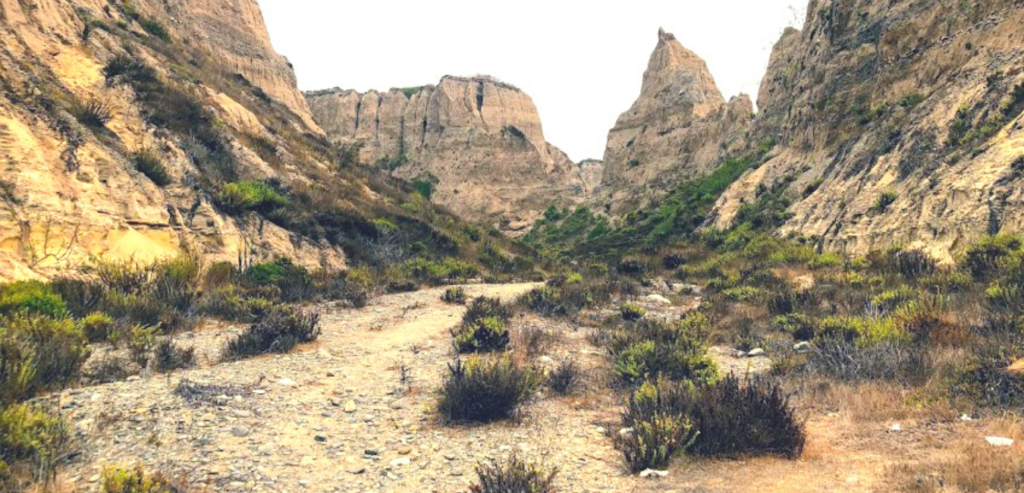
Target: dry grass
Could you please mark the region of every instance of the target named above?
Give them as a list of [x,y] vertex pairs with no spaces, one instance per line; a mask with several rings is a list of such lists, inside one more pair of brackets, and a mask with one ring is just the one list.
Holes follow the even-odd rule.
[[[980,430],[972,430],[951,444],[941,458],[913,465],[896,468],[893,475],[899,478],[903,491],[964,493],[1007,492],[1024,492],[1024,427],[1019,417],[997,418]],[[1016,440],[1012,447],[994,447],[985,441],[988,436],[1011,438]]]

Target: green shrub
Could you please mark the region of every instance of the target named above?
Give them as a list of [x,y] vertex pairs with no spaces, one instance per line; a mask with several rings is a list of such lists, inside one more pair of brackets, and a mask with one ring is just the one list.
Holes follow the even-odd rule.
[[576,315],[583,309],[611,301],[611,286],[586,281],[569,283],[568,279],[560,283],[550,282],[545,286],[533,289],[518,298],[517,304],[545,316],[562,317],[571,317]]
[[713,457],[734,457],[755,455],[774,455],[794,459],[800,456],[806,441],[806,437],[802,423],[798,420],[783,391],[777,384],[757,377],[742,385],[737,377],[730,374],[715,385],[699,388],[696,392],[686,395],[694,399],[683,406],[687,409],[686,415],[699,433],[688,452],[694,455]]
[[142,149],[131,154],[131,160],[136,170],[140,172],[152,181],[156,186],[165,187],[171,183],[171,178],[163,162],[154,150],[148,149]]
[[466,303],[467,299],[467,294],[464,288],[460,287],[447,288],[441,298],[445,303],[462,305]]
[[623,453],[625,461],[631,472],[637,473],[647,469],[660,469],[667,465],[672,457],[686,451],[698,437],[698,433],[686,416],[683,404],[687,402],[687,396],[696,391],[690,383],[673,383],[666,381],[647,381],[628,398],[625,411],[622,417],[624,429],[629,432],[620,435],[618,444]]
[[470,486],[470,493],[555,493],[557,490],[554,485],[557,469],[549,470],[534,464],[525,462],[514,455],[502,464],[494,462],[479,464],[476,469],[478,482]]
[[46,284],[36,281],[22,281],[0,286],[0,315],[8,315],[18,313],[25,313],[45,316],[53,318],[61,318],[67,315],[67,306],[62,298],[58,295]]
[[188,489],[164,477],[161,473],[148,473],[140,463],[133,468],[111,467],[104,468],[102,475],[100,493],[185,493]]
[[239,359],[269,353],[287,353],[298,344],[313,342],[319,337],[321,331],[319,325],[319,314],[312,312],[304,312],[287,309],[275,309],[253,324],[244,332],[228,342],[225,354],[229,359]]
[[836,337],[817,338],[811,345],[802,369],[804,373],[815,376],[844,382],[887,381],[908,384],[920,384],[926,377],[925,347],[915,346],[906,347],[902,344],[886,341],[870,345],[862,345]]
[[620,316],[625,321],[636,321],[642,319],[647,313],[645,309],[639,305],[634,303],[625,303],[620,308]]
[[436,408],[444,425],[466,423],[485,423],[512,418],[520,408],[538,388],[540,381],[539,373],[531,368],[524,368],[517,365],[511,358],[507,357],[488,359],[473,357],[464,362],[460,359],[453,364],[448,364],[448,373],[445,377],[440,391]]
[[772,320],[771,325],[772,330],[774,330],[792,335],[795,340],[800,341],[809,341],[815,338],[815,329],[813,321],[805,315],[801,314],[778,315]]
[[831,316],[819,321],[818,326],[815,331],[818,338],[837,338],[863,346],[868,346],[882,342],[901,343],[909,340],[909,334],[901,327],[897,325],[892,317],[855,317]]
[[886,290],[872,298],[870,303],[874,307],[887,312],[911,302],[917,298],[917,294],[914,290],[904,287]]
[[448,282],[465,281],[480,274],[478,268],[466,262],[452,258],[446,258],[441,261],[434,261],[418,257],[405,262],[402,267],[403,272],[408,276],[416,280],[433,285],[438,285]]
[[277,289],[276,294],[281,300],[291,302],[309,299],[313,293],[313,279],[310,273],[303,267],[295,264],[288,258],[279,258],[273,261],[255,264],[246,269],[243,274],[243,278],[246,284],[256,287],[273,287]]
[[55,474],[57,464],[63,457],[71,438],[71,432],[68,425],[58,416],[40,407],[27,404],[0,407],[0,487],[3,487],[3,471],[22,462],[28,462],[37,481],[49,483]]
[[509,343],[510,335],[504,322],[496,317],[487,317],[462,326],[452,331],[456,350],[460,353],[505,351]]
[[764,291],[758,288],[750,286],[741,286],[725,290],[722,294],[725,299],[734,302],[741,302],[752,301],[762,296]]
[[886,190],[879,195],[876,200],[874,205],[871,210],[877,214],[885,213],[891,205],[898,199],[898,194],[892,190]]
[[185,253],[172,258],[156,262],[153,266],[153,297],[159,300],[180,312],[188,311],[193,307],[199,298],[202,282],[203,264],[201,259],[195,254]]
[[123,344],[127,347],[131,360],[140,368],[144,370],[148,367],[150,356],[157,343],[157,338],[158,328],[136,325],[127,329],[122,337]]
[[500,299],[485,297],[478,297],[469,306],[463,317],[462,325],[470,325],[488,318],[494,318],[506,323],[511,319],[513,312],[511,307],[502,303]]
[[82,332],[90,343],[94,343],[107,341],[115,328],[115,324],[112,318],[104,313],[97,312],[80,319],[79,324]]
[[1010,235],[987,236],[969,247],[959,263],[977,279],[986,279],[998,272],[1001,261],[1015,252],[1019,251],[1024,244],[1019,237]]
[[231,262],[215,262],[207,268],[204,278],[203,285],[205,289],[210,290],[222,288],[229,286],[235,283],[238,277],[238,270]]
[[633,276],[641,276],[646,274],[651,271],[651,267],[649,263],[646,259],[635,257],[627,257],[619,261],[618,270],[621,274]]
[[228,183],[222,186],[216,197],[217,203],[229,213],[239,213],[247,211],[256,211],[262,213],[269,213],[277,209],[289,206],[290,201],[266,182],[260,181],[247,181],[241,182]]
[[105,296],[105,289],[103,285],[94,281],[62,277],[51,281],[49,285],[50,289],[63,300],[70,315],[74,317],[81,318],[98,311]]
[[157,344],[154,357],[155,363],[155,369],[159,372],[164,373],[179,369],[192,368],[195,364],[195,351],[194,347],[184,348],[178,346],[170,340],[164,340]]
[[168,31],[162,24],[155,20],[150,18],[140,18],[139,21],[140,26],[148,33],[158,38],[167,43],[171,43],[172,41]]
[[644,381],[662,377],[672,380],[689,380],[699,383],[711,382],[717,378],[717,369],[714,363],[707,355],[707,337],[709,322],[703,314],[696,312],[687,316],[677,323],[672,324],[659,320],[644,319],[634,325],[621,330],[613,336],[609,344],[615,359],[614,369],[617,376],[625,382],[639,384]]
[[23,313],[0,319],[0,403],[10,403],[29,399],[39,392],[62,388],[76,379],[90,352],[85,337],[73,321],[66,319],[57,320],[42,316]]
[[1024,348],[1017,344],[1004,344],[994,341],[985,344],[969,357],[965,362],[955,369],[950,391],[953,395],[965,397],[981,406],[1001,408],[1020,408],[1024,403],[1024,378],[1019,374],[1008,372],[1007,368],[1024,357]]

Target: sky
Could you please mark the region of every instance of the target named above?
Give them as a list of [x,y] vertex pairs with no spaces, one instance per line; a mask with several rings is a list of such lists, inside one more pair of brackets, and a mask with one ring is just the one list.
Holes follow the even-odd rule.
[[517,0],[513,1],[451,0],[415,1],[259,0],[276,50],[290,59],[297,73],[300,89],[311,90],[338,87],[363,91],[436,84],[444,75],[469,76],[483,73],[517,86],[531,96],[539,110],[546,139],[566,152],[575,161],[603,157],[608,131],[639,95],[643,73],[656,43],[659,26],[674,34],[682,44],[704,58],[726,99],[742,92],[755,98],[773,46],[786,26],[802,27],[804,0],[633,0],[629,2],[585,2],[577,0]]

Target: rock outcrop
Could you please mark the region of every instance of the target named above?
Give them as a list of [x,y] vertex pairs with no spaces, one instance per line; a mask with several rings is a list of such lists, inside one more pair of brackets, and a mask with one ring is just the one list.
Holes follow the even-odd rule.
[[1020,178],[1024,163],[1024,6],[1018,1],[965,2],[947,9],[934,0],[871,0],[863,2],[813,0],[803,30],[787,29],[775,46],[758,97],[758,114],[750,121],[751,103],[745,96],[724,104],[703,62],[663,32],[644,78],[642,96],[610,132],[599,201],[612,216],[630,212],[673,188],[679,182],[701,177],[728,158],[762,154],[766,143],[773,143],[762,164],[739,178],[719,199],[707,226],[728,228],[740,207],[756,199],[760,191],[783,185],[792,217],[778,232],[814,238],[822,248],[856,255],[897,245],[922,249],[947,261],[981,235],[1024,231],[1024,193]]
[[[228,169],[240,179],[271,179],[286,186],[306,182],[328,166],[321,145],[323,132],[314,121],[287,60],[274,52],[256,0],[137,0],[123,3],[98,0],[49,0],[38,2],[0,0],[0,185],[0,281],[45,276],[87,263],[93,258],[149,260],[174,254],[186,246],[203,252],[209,260],[239,261],[288,256],[309,267],[343,267],[346,258],[342,248],[292,232],[255,214],[226,214],[215,204],[216,172]],[[166,89],[152,93],[147,107],[131,84],[112,82],[104,67],[119,57],[132,60],[152,69],[152,73],[132,72],[140,80],[155,77]],[[133,159],[139,150],[156,157],[167,175],[157,179],[147,177]],[[121,70],[136,71],[135,65],[123,65]]]
[[856,254],[897,245],[923,249],[945,260],[982,235],[1024,231],[1024,192],[1020,178],[1024,163],[1024,7],[1019,1],[966,2],[946,8],[931,0],[874,0],[855,4],[838,0],[812,0],[803,31],[787,30],[775,47],[761,90],[753,141],[774,137],[779,144],[764,164],[734,184],[718,202],[715,226],[726,227],[741,204],[754,199],[758,187],[788,179],[793,218],[779,231],[817,238],[824,248]]
[[704,61],[691,51],[683,47],[673,35],[659,30],[657,44],[645,73],[640,96],[629,110],[621,115],[608,137],[601,191],[595,201],[605,212],[618,215],[649,205],[681,181],[698,178],[713,170],[729,152],[744,147],[754,108],[750,98],[744,95],[725,101]]
[[362,163],[380,165],[402,179],[432,183],[431,200],[466,218],[488,222],[512,233],[525,231],[549,205],[566,206],[582,201],[589,189],[581,176],[579,167],[557,148],[546,142],[538,112],[531,98],[516,87],[485,76],[467,78],[446,76],[437,85],[362,94],[352,91],[332,90],[307,93],[307,99],[315,117],[333,142],[345,146],[359,146]]

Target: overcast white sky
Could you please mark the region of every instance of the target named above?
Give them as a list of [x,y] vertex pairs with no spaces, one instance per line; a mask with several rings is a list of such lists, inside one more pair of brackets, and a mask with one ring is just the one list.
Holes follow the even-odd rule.
[[326,0],[259,0],[277,52],[286,55],[296,68],[301,90],[341,87],[363,91],[436,84],[443,75],[489,74],[520,88],[532,97],[540,112],[547,140],[567,152],[574,161],[603,156],[608,131],[639,94],[643,73],[656,42],[659,26],[675,34],[682,44],[705,59],[726,99],[743,91],[755,97],[773,45],[786,25],[802,26],[806,0],[635,0],[628,2],[594,2],[551,0],[484,1],[480,0],[378,0],[348,1]]

